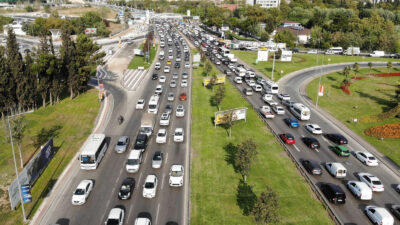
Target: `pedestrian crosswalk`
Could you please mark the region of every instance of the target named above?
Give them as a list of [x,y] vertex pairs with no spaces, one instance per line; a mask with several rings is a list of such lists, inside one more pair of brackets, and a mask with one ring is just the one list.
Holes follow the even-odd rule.
[[147,70],[126,70],[121,80],[121,85],[125,88],[130,91],[136,91],[138,87],[147,73],[149,71]]

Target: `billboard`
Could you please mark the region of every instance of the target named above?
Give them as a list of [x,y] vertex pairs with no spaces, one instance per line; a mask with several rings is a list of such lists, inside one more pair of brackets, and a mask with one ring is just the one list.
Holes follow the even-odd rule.
[[97,28],[86,28],[85,30],[85,34],[96,34],[97,30]]
[[215,126],[220,124],[224,124],[230,122],[228,121],[229,117],[229,114],[232,113],[232,121],[245,120],[246,120],[246,116],[247,108],[245,107],[241,107],[243,108],[237,108],[224,111],[221,111],[215,112],[215,117],[214,122]]
[[281,53],[281,61],[285,62],[289,62],[292,61],[292,51],[290,51],[282,50]]
[[[216,76],[217,77],[216,80],[215,84],[218,84],[225,83],[226,79],[226,75],[225,74],[221,74]],[[203,81],[203,85],[206,86],[210,83],[212,77],[210,76],[208,76],[204,78]]]
[[[32,186],[37,179],[50,162],[54,155],[53,138],[51,138],[41,149],[28,163],[19,175],[19,183]],[[17,179],[15,179],[10,185],[8,189],[10,199],[11,207],[13,210],[17,206],[21,199],[20,198]]]
[[258,62],[263,61],[268,61],[268,54],[270,52],[266,49],[264,48],[262,48],[258,50],[258,54],[257,59]]

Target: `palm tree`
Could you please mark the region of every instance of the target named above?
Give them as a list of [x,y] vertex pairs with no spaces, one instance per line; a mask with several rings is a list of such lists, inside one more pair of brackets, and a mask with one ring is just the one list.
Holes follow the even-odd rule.
[[360,67],[358,63],[356,63],[358,62],[354,63],[353,67],[355,74],[356,76],[359,71]]
[[392,72],[391,71],[392,66],[392,62],[389,61],[387,64],[388,73]]
[[372,62],[368,62],[369,71],[369,75],[371,75],[372,65],[373,65]]
[[351,70],[349,66],[346,66],[343,70],[343,74],[345,77],[344,81],[342,83],[346,84],[347,86],[348,82],[348,77],[350,73],[350,69]]

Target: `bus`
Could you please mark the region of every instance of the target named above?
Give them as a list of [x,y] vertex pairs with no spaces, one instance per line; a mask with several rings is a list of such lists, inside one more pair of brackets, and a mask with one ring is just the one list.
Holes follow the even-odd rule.
[[309,120],[311,115],[310,110],[309,108],[300,103],[296,103],[291,106],[293,107],[290,107],[291,112],[300,120]]
[[150,98],[148,106],[148,113],[152,113],[157,114],[159,105],[158,103],[159,99],[159,96],[155,94],[156,95],[152,95]]
[[218,50],[222,56],[226,57],[228,53],[229,54],[230,54],[230,50],[224,47],[220,47]]
[[92,170],[97,169],[98,166],[100,162],[104,156],[108,146],[105,134],[91,134],[85,143],[79,157],[81,170],[82,169],[87,170]]
[[279,89],[278,84],[274,83],[276,82],[270,81],[266,81],[263,85],[265,90],[267,94],[278,94]]

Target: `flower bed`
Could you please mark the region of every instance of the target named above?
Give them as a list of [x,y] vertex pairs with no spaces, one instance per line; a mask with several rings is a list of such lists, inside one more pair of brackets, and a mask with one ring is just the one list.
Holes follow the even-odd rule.
[[388,124],[380,126],[372,127],[364,131],[365,134],[369,136],[377,137],[382,138],[400,138],[400,123],[395,123],[397,124]]

